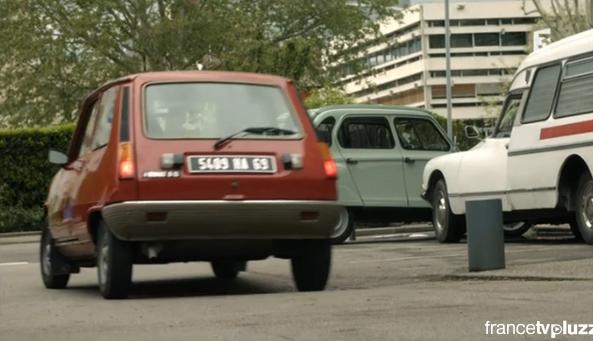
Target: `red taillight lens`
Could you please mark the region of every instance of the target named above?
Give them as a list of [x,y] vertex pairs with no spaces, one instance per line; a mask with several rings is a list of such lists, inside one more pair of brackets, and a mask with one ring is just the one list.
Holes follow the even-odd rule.
[[133,178],[135,173],[134,164],[131,160],[120,161],[120,167],[119,172],[120,178]]
[[332,178],[336,178],[337,176],[337,166],[334,160],[325,160],[324,163],[324,168],[326,176]]
[[120,179],[127,179],[135,177],[135,166],[134,161],[132,155],[132,147],[131,143],[122,143],[119,147],[119,175]]
[[318,143],[321,154],[324,161],[324,169],[325,173],[328,178],[337,178],[337,166],[334,160],[332,159],[331,154],[329,147],[326,143]]

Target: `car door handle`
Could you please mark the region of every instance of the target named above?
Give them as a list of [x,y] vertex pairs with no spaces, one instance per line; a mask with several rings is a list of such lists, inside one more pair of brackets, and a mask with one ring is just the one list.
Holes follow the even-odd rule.
[[415,160],[409,157],[405,157],[404,160],[405,163],[409,163],[410,164],[415,162]]
[[358,163],[358,161],[354,159],[350,158],[347,158],[346,161],[347,164],[349,164],[353,165]]

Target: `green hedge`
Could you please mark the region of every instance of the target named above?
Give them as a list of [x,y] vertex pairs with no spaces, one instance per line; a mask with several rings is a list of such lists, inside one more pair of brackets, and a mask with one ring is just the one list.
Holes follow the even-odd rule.
[[62,151],[66,151],[74,129],[73,125],[64,125],[45,128],[32,128],[0,130],[0,232],[7,232],[33,230],[39,229],[43,216],[43,203],[46,197],[49,184],[58,167],[53,165],[49,164],[47,157],[50,148]]

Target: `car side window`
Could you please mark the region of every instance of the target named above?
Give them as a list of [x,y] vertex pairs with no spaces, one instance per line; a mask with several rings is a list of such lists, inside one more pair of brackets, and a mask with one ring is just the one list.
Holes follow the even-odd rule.
[[555,112],[555,117],[563,117],[593,112],[593,96],[589,95],[593,93],[593,57],[569,62],[566,64],[562,82],[561,82],[557,106]]
[[394,123],[397,135],[403,148],[409,150],[432,151],[448,151],[450,148],[449,144],[432,122],[426,119],[406,118],[395,118]]
[[79,158],[85,155],[92,150],[93,134],[95,129],[96,119],[97,114],[99,106],[99,101],[97,101],[93,104],[92,109],[90,116],[84,129],[84,137],[83,135],[81,146],[79,150],[78,157]]
[[96,119],[95,130],[93,139],[91,145],[92,150],[100,148],[108,144],[110,137],[118,90],[119,90],[119,87],[113,87],[105,92],[101,98]]
[[330,117],[325,118],[319,125],[316,129],[319,141],[322,142],[327,143],[330,147],[332,144],[332,135],[333,129],[335,125],[335,118],[330,116]]
[[338,139],[341,147],[351,149],[392,149],[396,145],[387,119],[383,117],[355,117],[353,118],[346,118],[341,125],[338,135]]
[[532,84],[525,110],[522,117],[522,123],[528,123],[540,121],[547,119],[552,110],[552,106],[561,70],[561,64],[555,64],[550,66],[544,67],[539,69],[536,74]]

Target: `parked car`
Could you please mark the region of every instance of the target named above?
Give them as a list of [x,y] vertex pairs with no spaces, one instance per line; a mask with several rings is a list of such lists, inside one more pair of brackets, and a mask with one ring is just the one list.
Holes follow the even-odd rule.
[[451,152],[453,147],[442,129],[429,112],[419,109],[395,106],[373,105],[345,105],[320,108],[309,112],[320,139],[328,144],[338,168],[338,202],[347,208],[335,230],[332,237],[335,243],[341,243],[351,235],[356,222],[394,222],[429,221],[431,216],[430,206],[421,198],[421,177],[424,166],[429,159]]
[[593,29],[554,43],[529,55],[518,68],[513,80],[494,134],[469,151],[444,156],[431,160],[426,166],[423,177],[423,187],[425,198],[433,205],[433,220],[437,236],[441,242],[453,242],[459,240],[464,232],[465,201],[492,198],[501,199],[506,222],[528,221],[534,223],[569,223],[574,234],[588,243],[593,245],[593,181],[591,177],[593,162],[593,39]]
[[46,203],[47,221],[41,240],[41,274],[46,288],[64,288],[70,276],[82,266],[97,266],[100,291],[105,298],[127,297],[131,281],[133,264],[197,261],[209,261],[216,276],[223,279],[232,279],[245,269],[247,261],[264,259],[272,255],[291,260],[293,277],[299,290],[322,290],[326,284],[331,264],[331,236],[343,209],[336,202],[336,167],[327,145],[318,142],[314,129],[291,81],[280,77],[242,73],[189,71],[136,74],[109,82],[88,96],[83,102],[75,132],[67,154],[51,151],[49,157],[51,162],[62,166],[52,181]]

